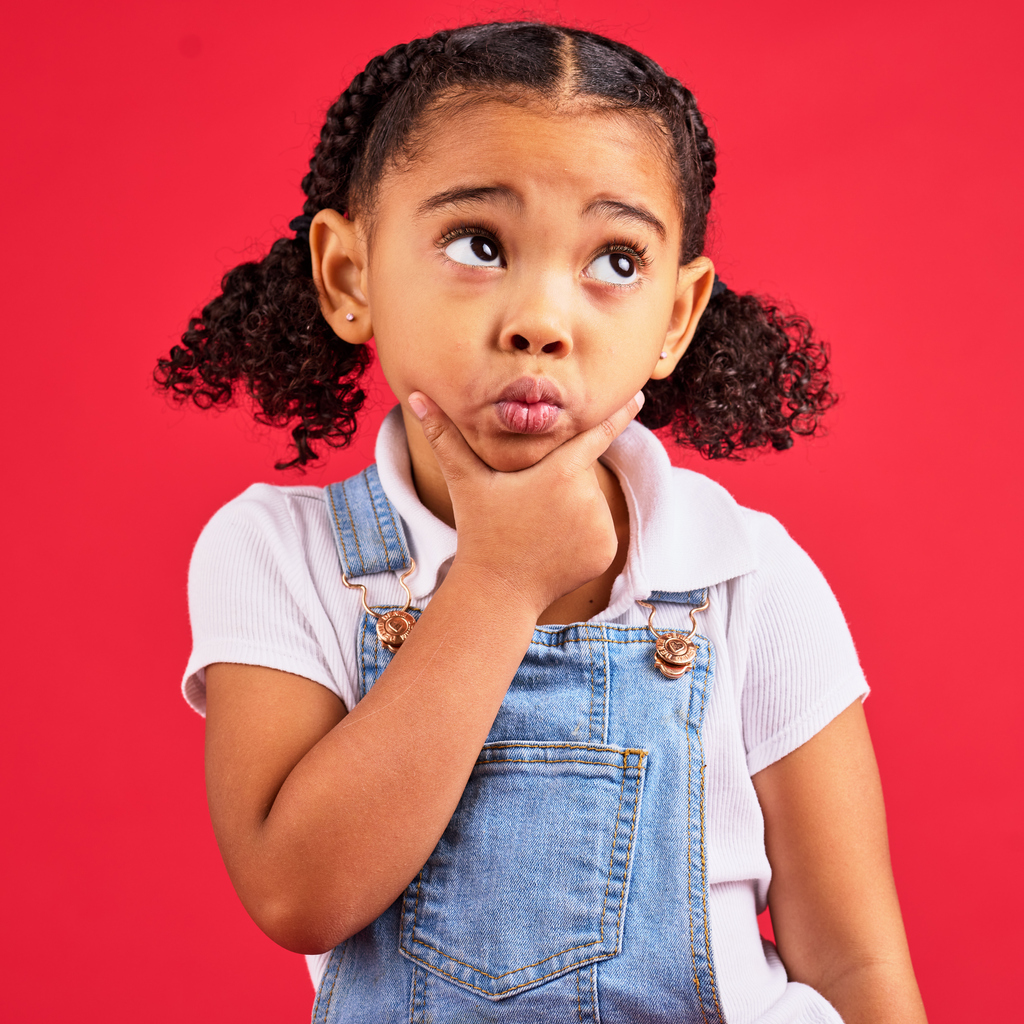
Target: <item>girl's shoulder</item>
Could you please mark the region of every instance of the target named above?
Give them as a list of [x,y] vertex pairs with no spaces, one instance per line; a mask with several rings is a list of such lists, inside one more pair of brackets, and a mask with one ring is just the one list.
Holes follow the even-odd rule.
[[672,509],[680,538],[690,538],[691,546],[708,551],[706,557],[713,558],[720,583],[742,578],[748,590],[755,593],[782,588],[814,595],[816,600],[826,597],[834,603],[835,597],[816,563],[778,518],[769,513],[742,505],[721,484],[698,472],[673,466],[672,479],[674,503]]
[[210,521],[221,519],[233,520],[261,514],[280,515],[285,513],[303,516],[303,509],[309,509],[311,501],[322,501],[324,491],[321,487],[309,485],[279,485],[257,481],[221,506],[214,514]]
[[183,694],[196,711],[205,712],[205,666],[218,662],[259,665],[304,676],[322,684],[348,703],[354,700],[351,681],[354,677],[351,652],[339,642],[339,621],[355,621],[359,607],[358,593],[344,589],[322,489],[314,486],[280,486],[257,482],[219,508],[203,528],[193,551],[188,574],[188,599],[194,646],[183,679]]
[[803,551],[778,518],[768,512],[743,505],[721,484],[700,472],[680,467],[672,467],[672,494],[675,509],[686,517],[685,526],[692,535],[704,538],[723,547],[731,547],[752,569],[787,551]]
[[637,424],[632,424],[610,448],[604,460],[616,473],[630,503],[647,576],[678,577],[677,589],[691,590],[766,571],[780,559],[807,558],[777,519],[767,513],[741,505],[726,488],[701,472],[673,465],[656,434]]
[[208,592],[225,600],[228,587],[242,595],[251,594],[254,587],[266,590],[284,587],[293,593],[318,588],[320,580],[336,563],[322,489],[314,486],[281,486],[264,483],[255,483],[219,508],[202,529],[192,553],[189,571],[190,595]]
[[220,507],[204,526],[196,545],[197,552],[211,544],[238,543],[258,537],[282,540],[289,538],[295,540],[308,534],[309,529],[323,520],[323,490],[319,487],[306,485],[284,486],[260,482],[255,483]]

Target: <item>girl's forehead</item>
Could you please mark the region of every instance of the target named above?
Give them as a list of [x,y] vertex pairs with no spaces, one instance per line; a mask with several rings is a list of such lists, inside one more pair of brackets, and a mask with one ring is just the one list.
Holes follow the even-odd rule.
[[427,114],[405,154],[386,173],[377,197],[385,204],[418,204],[449,189],[464,189],[472,181],[498,180],[526,200],[559,199],[604,194],[629,195],[659,209],[659,217],[679,220],[680,198],[672,152],[663,131],[644,113],[611,109],[584,102],[508,101],[491,98],[441,105]]

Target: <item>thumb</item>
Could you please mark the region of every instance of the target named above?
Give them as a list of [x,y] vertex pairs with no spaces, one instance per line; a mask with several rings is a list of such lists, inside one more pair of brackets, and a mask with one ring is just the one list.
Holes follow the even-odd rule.
[[415,391],[408,396],[408,405],[420,421],[422,431],[433,452],[448,485],[475,470],[486,467],[472,450],[459,430],[437,404],[421,392]]

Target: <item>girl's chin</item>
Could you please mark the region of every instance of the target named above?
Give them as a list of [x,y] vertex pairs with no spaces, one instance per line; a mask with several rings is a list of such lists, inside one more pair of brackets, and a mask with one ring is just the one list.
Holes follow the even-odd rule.
[[503,434],[498,437],[478,438],[472,446],[477,456],[491,468],[499,472],[514,472],[527,469],[536,464],[567,439],[560,431],[557,437],[554,433],[536,434]]

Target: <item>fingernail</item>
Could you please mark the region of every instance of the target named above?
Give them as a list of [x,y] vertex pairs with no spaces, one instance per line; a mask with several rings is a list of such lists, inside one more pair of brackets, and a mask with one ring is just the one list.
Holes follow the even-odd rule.
[[409,395],[408,401],[409,405],[416,416],[422,420],[429,410],[421,394],[417,392],[414,392]]
[[636,394],[635,399],[638,404],[638,411],[643,407],[645,400],[645,394],[641,391]]

